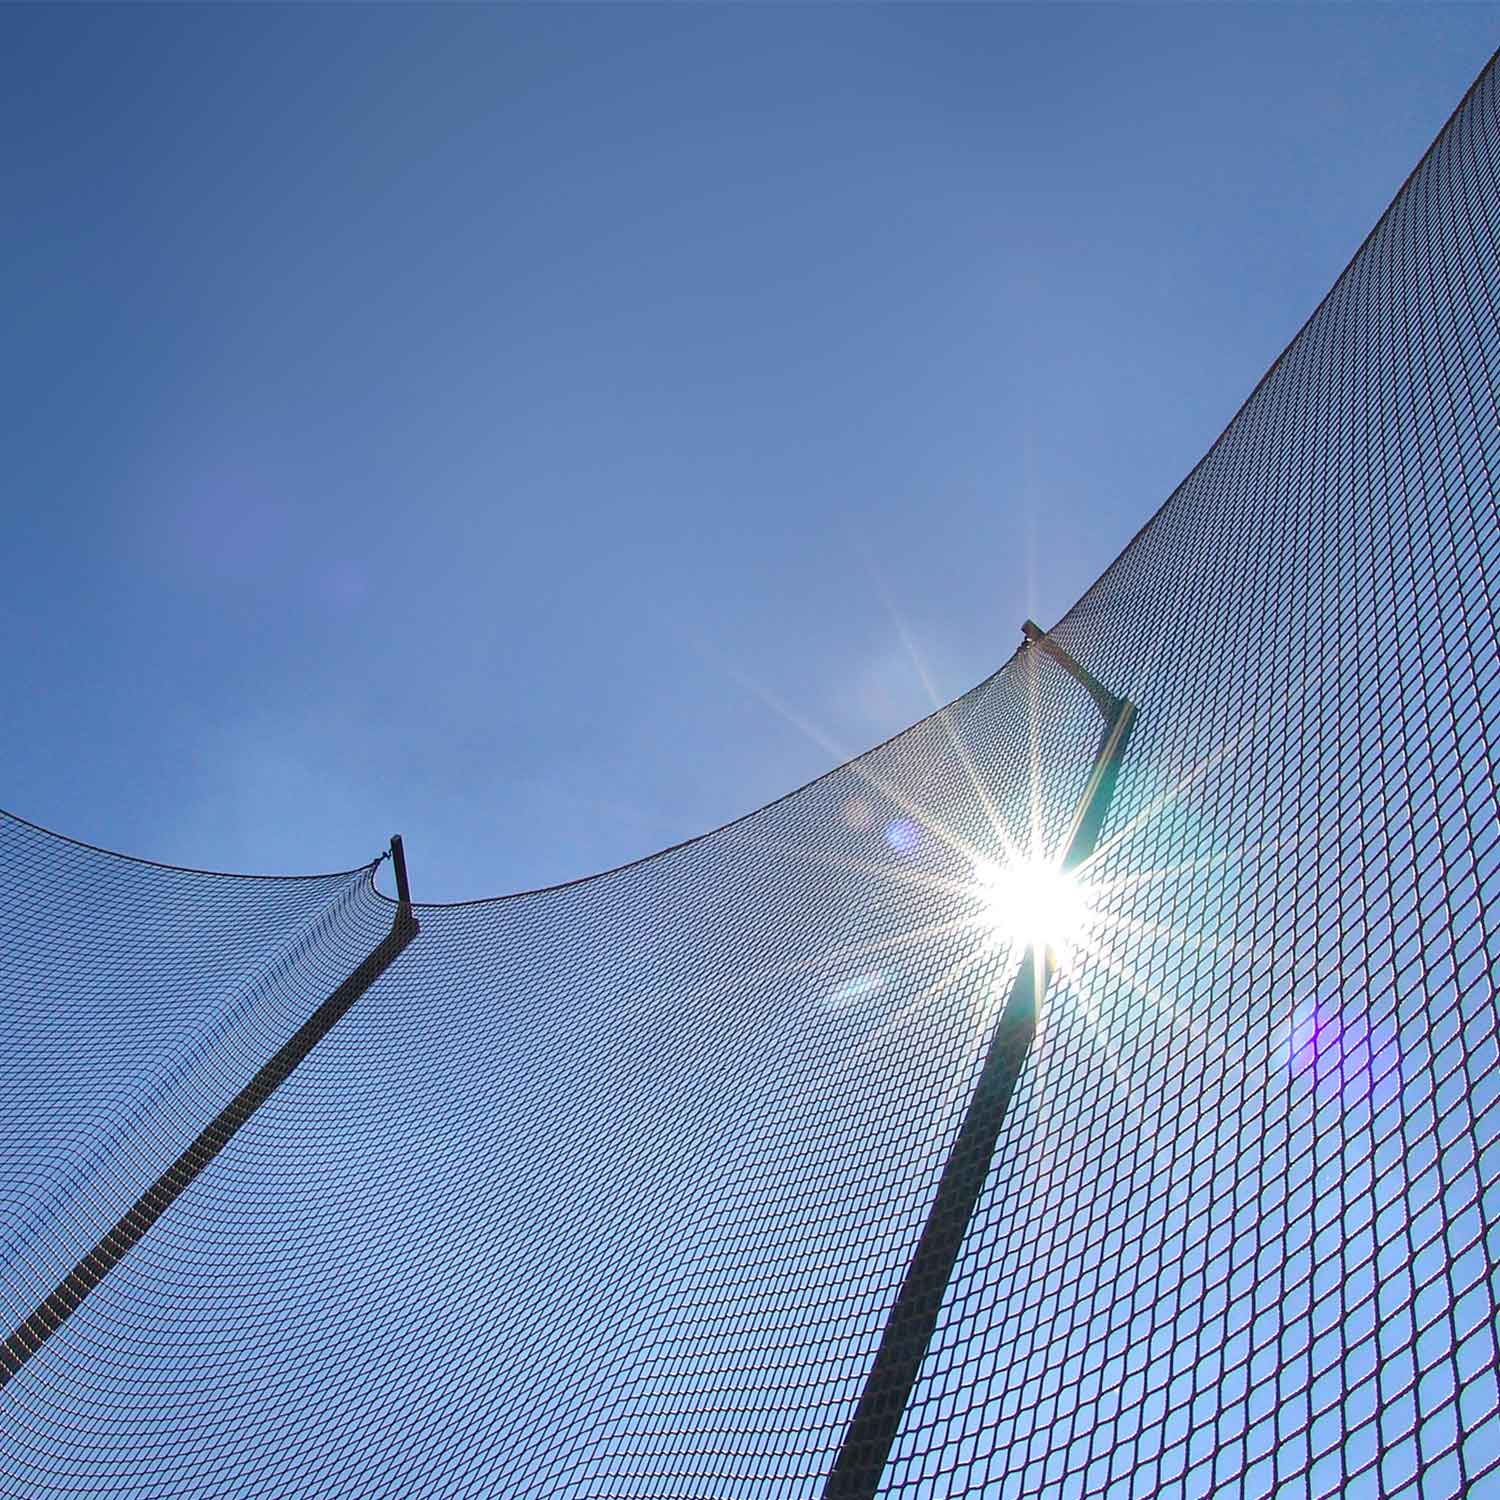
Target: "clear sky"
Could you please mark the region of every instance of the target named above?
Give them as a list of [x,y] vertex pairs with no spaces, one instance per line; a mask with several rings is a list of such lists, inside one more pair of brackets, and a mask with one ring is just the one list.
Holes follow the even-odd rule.
[[237,8],[6,8],[0,15],[5,590],[0,805],[77,837],[167,861],[260,872],[347,868],[405,832],[418,899],[457,899],[572,878],[702,831],[793,788],[982,678],[1010,653],[1027,614],[1052,624],[1185,475],[1332,281],[1500,39],[1500,8],[1446,8]]

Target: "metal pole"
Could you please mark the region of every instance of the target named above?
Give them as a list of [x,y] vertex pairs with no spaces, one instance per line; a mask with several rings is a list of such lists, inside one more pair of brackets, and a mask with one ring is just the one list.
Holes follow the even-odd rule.
[[390,839],[390,854],[392,859],[400,906],[410,909],[411,899],[402,836],[396,833]]
[[[873,1500],[938,1319],[956,1261],[986,1179],[1006,1112],[1035,1032],[1040,1005],[1055,966],[1053,953],[1028,947],[992,1035],[979,1079],[943,1170],[929,1214],[888,1319],[870,1372],[823,1492],[823,1500]],[[1120,763],[1135,718],[1136,706],[1111,694],[1029,620],[1024,628],[1029,645],[1045,652],[1085,685],[1105,718],[1104,733],[1069,833],[1061,868],[1074,869],[1093,853],[1114,791]]]

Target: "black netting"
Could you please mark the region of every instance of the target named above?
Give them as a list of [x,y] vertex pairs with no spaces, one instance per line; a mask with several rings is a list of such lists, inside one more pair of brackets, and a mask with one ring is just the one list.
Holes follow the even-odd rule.
[[[975,872],[1062,849],[1099,740],[1099,710],[1073,678],[1033,647],[936,717],[760,813],[664,855],[563,889],[418,912],[414,936],[365,871],[296,880],[243,879],[152,867],[0,820],[0,1291],[15,1341],[0,1398],[0,1487],[6,1495],[817,1497],[832,1469],[1021,955],[1011,907],[996,912]],[[1313,318],[1189,479],[1053,635],[1139,712],[1098,851],[1081,876],[1094,912],[1069,940],[879,1488],[886,1496],[1465,1497],[1500,1488],[1500,1070],[1497,1066],[1500,662],[1490,584],[1500,587],[1497,253],[1500,78],[1492,65]],[[131,1209],[227,1109],[233,1119],[133,1232]],[[130,1241],[70,1304],[67,1277],[120,1232]],[[317,1012],[329,1023],[277,1073],[277,1059]]]

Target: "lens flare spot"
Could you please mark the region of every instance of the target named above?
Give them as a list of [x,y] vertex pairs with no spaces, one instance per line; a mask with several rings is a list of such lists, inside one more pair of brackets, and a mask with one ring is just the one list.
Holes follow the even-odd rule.
[[864,974],[851,978],[828,993],[823,1002],[826,1007],[833,1010],[842,1010],[855,1006],[868,997],[878,992],[886,985],[886,975],[877,972]]
[[909,818],[899,818],[888,823],[884,832],[884,837],[887,844],[897,854],[908,854],[916,850],[921,841],[921,830],[915,821]]
[[1358,1000],[1349,1000],[1334,992],[1307,994],[1297,1000],[1283,1028],[1283,1059],[1291,1078],[1313,1088],[1320,1101],[1341,1097],[1346,1106],[1365,1099],[1377,1110],[1397,1104],[1402,1088],[1398,1030],[1394,1014],[1373,1019]]

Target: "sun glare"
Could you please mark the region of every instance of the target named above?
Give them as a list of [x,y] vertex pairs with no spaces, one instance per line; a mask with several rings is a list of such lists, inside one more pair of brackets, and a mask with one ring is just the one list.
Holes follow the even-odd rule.
[[1051,952],[1062,960],[1085,939],[1091,913],[1085,890],[1055,865],[1039,861],[1022,861],[1005,865],[986,863],[975,866],[976,895],[980,906],[979,922],[994,943]]

